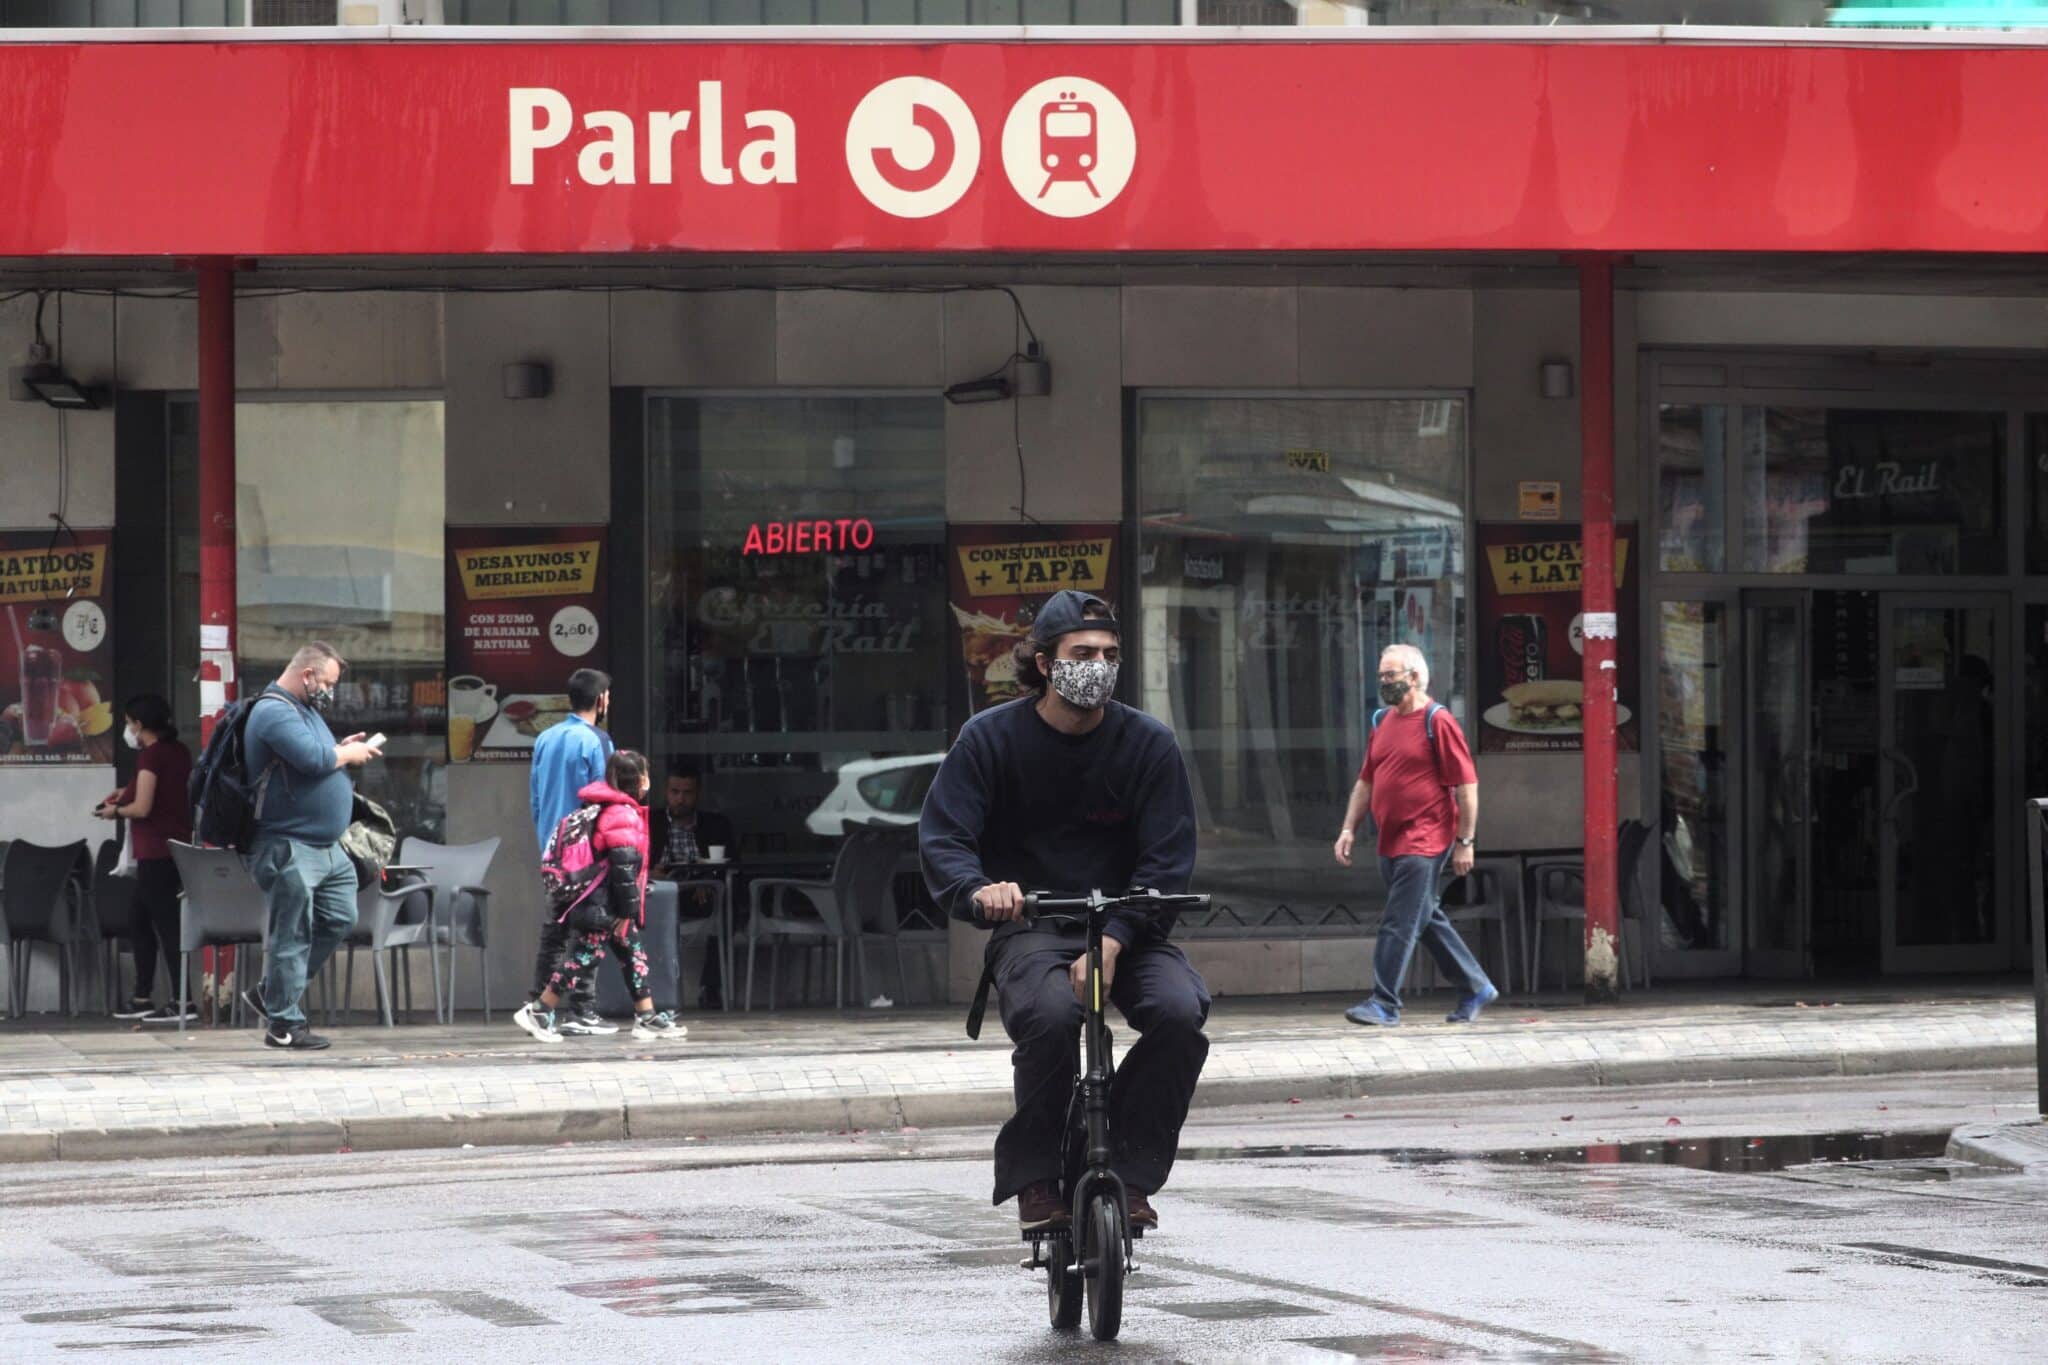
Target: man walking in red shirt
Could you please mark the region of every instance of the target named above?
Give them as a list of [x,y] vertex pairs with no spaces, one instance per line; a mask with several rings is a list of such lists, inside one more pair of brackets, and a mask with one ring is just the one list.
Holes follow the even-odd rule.
[[1369,807],[1377,827],[1377,847],[1387,897],[1376,942],[1373,993],[1346,1012],[1346,1019],[1361,1025],[1398,1025],[1401,1006],[1399,992],[1419,937],[1447,976],[1464,982],[1464,992],[1449,1022],[1472,1022],[1499,994],[1441,909],[1440,890],[1446,866],[1453,877],[1466,875],[1473,867],[1478,807],[1476,772],[1465,736],[1451,712],[1428,697],[1428,662],[1414,646],[1396,644],[1385,651],[1378,666],[1379,695],[1385,707],[1374,715],[1364,760],[1333,850],[1339,864],[1351,867],[1355,832]]

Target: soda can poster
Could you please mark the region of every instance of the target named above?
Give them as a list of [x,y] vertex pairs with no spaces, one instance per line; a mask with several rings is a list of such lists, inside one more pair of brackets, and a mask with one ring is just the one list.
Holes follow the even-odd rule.
[[108,602],[112,589],[110,532],[0,532],[0,737],[0,765],[112,765],[116,738]]
[[[1583,641],[1580,620],[1583,556],[1580,527],[1570,524],[1543,526],[1499,523],[1478,526],[1482,566],[1478,581],[1478,660],[1474,705],[1479,717],[1480,752],[1577,752],[1583,748]],[[1618,749],[1632,752],[1638,748],[1639,625],[1634,605],[1635,530],[1632,524],[1617,524],[1615,548],[1616,602],[1620,628],[1617,643]]]
[[449,758],[452,763],[527,761],[538,735],[568,717],[567,677],[579,667],[608,668],[604,527],[450,527],[447,533],[447,696]]
[[950,607],[960,645],[968,711],[972,713],[1025,694],[1014,664],[1014,647],[1029,638],[1035,611],[1050,594],[1066,588],[1099,594],[1115,605],[1117,529],[1114,525],[1006,525],[955,525],[949,530]]

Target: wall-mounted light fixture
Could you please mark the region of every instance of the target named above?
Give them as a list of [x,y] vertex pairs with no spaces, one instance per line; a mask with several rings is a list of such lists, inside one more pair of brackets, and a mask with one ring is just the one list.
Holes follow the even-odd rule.
[[99,406],[99,396],[93,389],[72,379],[50,360],[50,348],[39,341],[30,347],[30,364],[9,369],[9,397],[16,401],[44,403],[53,408],[66,411],[94,410]]
[[1539,378],[1541,396],[1546,399],[1557,400],[1568,399],[1574,396],[1574,383],[1573,366],[1569,360],[1557,359],[1546,359],[1540,363]]
[[503,396],[509,400],[546,398],[551,393],[552,375],[550,366],[543,362],[519,362],[505,365],[502,371]]
[[1052,381],[1049,360],[1045,357],[1040,342],[1028,342],[1025,352],[1013,355],[998,369],[985,376],[949,386],[944,392],[946,400],[958,404],[1002,401],[1015,397],[1041,397],[1049,395]]

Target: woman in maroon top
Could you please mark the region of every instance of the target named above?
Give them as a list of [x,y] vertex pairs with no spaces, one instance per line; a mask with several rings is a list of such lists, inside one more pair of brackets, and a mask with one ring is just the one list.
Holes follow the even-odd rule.
[[[103,802],[95,813],[102,818],[127,821],[136,865],[134,902],[141,927],[134,940],[137,973],[135,999],[113,1017],[147,1023],[178,1023],[177,990],[172,990],[166,1007],[151,1009],[159,950],[169,971],[176,972],[178,959],[180,882],[169,845],[171,841],[189,842],[193,836],[188,787],[193,762],[189,750],[178,739],[169,704],[157,694],[138,694],[123,709],[126,743],[138,752],[135,781]],[[189,1022],[197,1013],[188,1007],[186,1017]]]

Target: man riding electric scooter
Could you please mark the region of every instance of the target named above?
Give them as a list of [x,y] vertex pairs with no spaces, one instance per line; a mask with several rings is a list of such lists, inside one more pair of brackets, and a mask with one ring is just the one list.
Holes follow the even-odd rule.
[[[1020,1223],[1027,1233],[1059,1228],[1072,1221],[1059,1187],[1088,960],[1081,928],[1031,925],[1025,916],[1027,891],[1060,895],[1141,888],[1172,894],[1187,890],[1196,856],[1196,828],[1191,786],[1174,734],[1161,721],[1112,700],[1120,662],[1120,629],[1107,603],[1083,592],[1062,591],[1049,598],[1034,620],[1031,640],[1018,650],[1019,677],[1039,692],[982,712],[966,723],[932,783],[919,823],[924,875],[937,902],[955,917],[994,927],[982,989],[995,985],[1004,1027],[1012,1040],[1016,1112],[996,1137],[994,1203],[1018,1197]],[[1211,1000],[1203,981],[1169,938],[1176,911],[1113,910],[1104,933],[1102,970],[1110,1000],[1140,1036],[1116,1069],[1108,1100],[1113,1169],[1125,1184],[1133,1230],[1158,1226],[1149,1198],[1165,1183],[1209,1044],[1203,1031]]]

